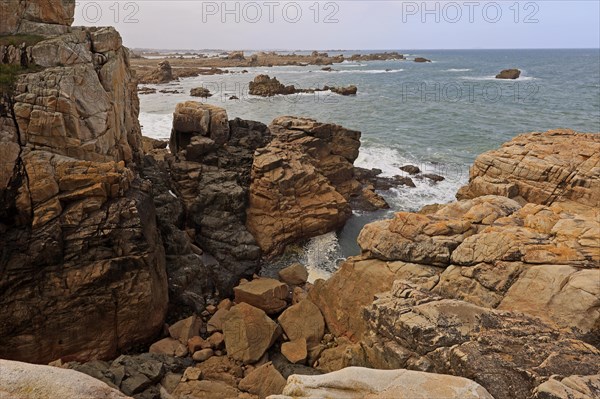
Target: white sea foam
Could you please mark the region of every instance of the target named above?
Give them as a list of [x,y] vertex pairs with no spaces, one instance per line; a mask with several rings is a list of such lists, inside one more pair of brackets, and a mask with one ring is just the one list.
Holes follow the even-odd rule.
[[309,273],[308,281],[312,283],[317,279],[327,279],[337,268],[338,263],[341,259],[341,249],[335,232],[331,232],[320,236],[314,237],[308,241],[304,248],[302,262],[306,266]]
[[381,147],[376,147],[364,145],[360,149],[359,155],[355,162],[355,165],[361,167],[369,169],[375,168],[382,170],[382,176],[391,177],[399,174],[399,167],[403,165],[405,160],[400,155],[397,150],[391,148]]
[[[396,73],[404,71],[404,69],[391,69],[389,70],[343,70],[328,72],[329,73],[343,73],[362,74],[371,74],[392,73]],[[327,72],[325,71],[319,71],[322,72]]]
[[465,68],[453,68],[445,70],[447,72],[466,72],[471,71],[471,69]]
[[142,127],[142,134],[145,136],[157,139],[168,139],[170,135],[172,124],[172,113],[165,114],[142,112],[139,115],[139,120]]
[[468,167],[461,165],[450,165],[436,164],[429,162],[423,162],[403,156],[396,150],[391,148],[370,146],[362,146],[357,160],[354,165],[370,169],[375,168],[383,170],[381,176],[391,177],[397,175],[407,176],[407,174],[399,169],[403,165],[410,164],[418,166],[423,173],[432,173],[441,175],[446,179],[442,182],[434,183],[426,178],[411,177],[416,187],[401,186],[393,189],[385,195],[393,209],[415,211],[426,205],[434,203],[446,203],[452,201],[458,188],[467,182],[468,176]]

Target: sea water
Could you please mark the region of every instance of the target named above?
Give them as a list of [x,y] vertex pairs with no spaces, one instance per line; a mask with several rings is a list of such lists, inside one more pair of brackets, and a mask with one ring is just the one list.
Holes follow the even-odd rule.
[[[432,63],[416,63],[412,61],[365,61],[334,64],[332,72],[323,71],[319,65],[243,68],[227,68],[236,73],[188,78],[165,85],[146,85],[151,87],[181,90],[182,94],[161,94],[141,95],[140,121],[144,135],[165,139],[170,135],[173,111],[177,103],[188,100],[203,101],[225,108],[230,118],[238,117],[268,123],[279,115],[296,115],[339,124],[362,132],[360,155],[355,164],[362,167],[381,169],[386,176],[400,174],[399,166],[415,164],[425,171],[442,175],[447,179],[439,183],[415,179],[416,188],[401,187],[382,193],[391,206],[391,210],[365,213],[356,212],[343,229],[308,241],[297,252],[264,269],[267,274],[286,263],[296,259],[309,266],[312,278],[328,276],[343,258],[360,253],[355,238],[366,223],[387,217],[399,210],[416,211],[426,204],[451,202],[458,188],[467,182],[469,168],[478,154],[496,148],[520,133],[565,128],[586,132],[600,132],[600,49],[580,49],[576,50],[409,50],[409,59],[420,56],[430,59]],[[327,92],[265,98],[248,95],[248,84],[257,74],[268,74],[286,85],[293,84],[298,88],[357,85],[358,95],[346,97]],[[494,75],[507,68],[519,68],[523,73],[517,80],[497,80]],[[214,94],[209,99],[200,99],[189,96],[190,88],[207,87]],[[240,100],[228,100],[234,94]],[[342,54],[349,55],[360,52],[351,51]],[[334,56],[343,52],[329,52]]]

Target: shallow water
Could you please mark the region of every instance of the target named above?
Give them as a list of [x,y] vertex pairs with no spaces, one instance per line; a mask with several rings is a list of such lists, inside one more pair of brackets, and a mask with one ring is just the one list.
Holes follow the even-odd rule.
[[[333,122],[362,132],[361,153],[355,164],[362,167],[383,169],[385,175],[400,174],[398,167],[410,163],[430,172],[445,176],[446,180],[437,184],[416,180],[417,188],[399,188],[383,193],[393,209],[389,211],[354,215],[342,231],[310,240],[294,257],[308,265],[313,276],[326,277],[342,258],[360,253],[355,238],[365,223],[390,216],[392,212],[402,210],[416,211],[426,204],[452,202],[457,189],[468,181],[468,169],[477,155],[498,146],[520,133],[560,128],[591,132],[600,132],[600,50],[467,50],[411,51],[411,56],[421,56],[431,59],[433,63],[415,63],[411,61],[393,61],[347,62],[332,65],[333,72],[322,71],[318,66],[296,67],[246,68],[250,73],[193,77],[155,88],[181,89],[183,94],[161,94],[141,95],[140,121],[145,135],[158,138],[169,138],[172,113],[178,102],[199,99],[188,96],[191,88],[201,86],[209,88],[214,95],[205,101],[225,108],[230,118],[239,117],[268,123],[279,115],[307,116],[322,121]],[[359,88],[356,96],[344,97],[327,92],[267,98],[248,96],[248,84],[259,72],[275,76],[283,83],[305,88],[354,84]],[[520,79],[507,81],[493,78],[500,70],[515,67],[522,70]],[[264,272],[268,273],[280,265],[273,265]],[[241,100],[227,100],[234,94]]]

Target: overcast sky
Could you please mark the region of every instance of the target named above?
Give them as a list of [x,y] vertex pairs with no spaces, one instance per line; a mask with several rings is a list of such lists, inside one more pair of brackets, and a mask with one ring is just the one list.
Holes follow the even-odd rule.
[[139,48],[186,49],[400,49],[554,48],[600,48],[600,1],[541,0],[535,1],[369,1],[365,0],[321,1],[176,1],[148,0],[144,1],[78,0],[75,19],[75,25],[115,25],[123,37],[125,46]]

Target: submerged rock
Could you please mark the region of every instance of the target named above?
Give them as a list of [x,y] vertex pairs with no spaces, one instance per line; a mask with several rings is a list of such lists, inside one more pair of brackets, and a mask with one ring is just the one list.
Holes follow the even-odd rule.
[[212,95],[208,89],[203,87],[199,87],[197,88],[192,88],[190,91],[190,95],[194,97],[198,97],[207,98],[212,96]]
[[330,87],[328,88],[334,93],[346,96],[351,95],[356,95],[357,91],[357,87],[353,85],[348,86]]
[[400,167],[401,170],[406,172],[411,175],[413,175],[417,174],[421,172],[420,168],[414,165],[407,165]]

